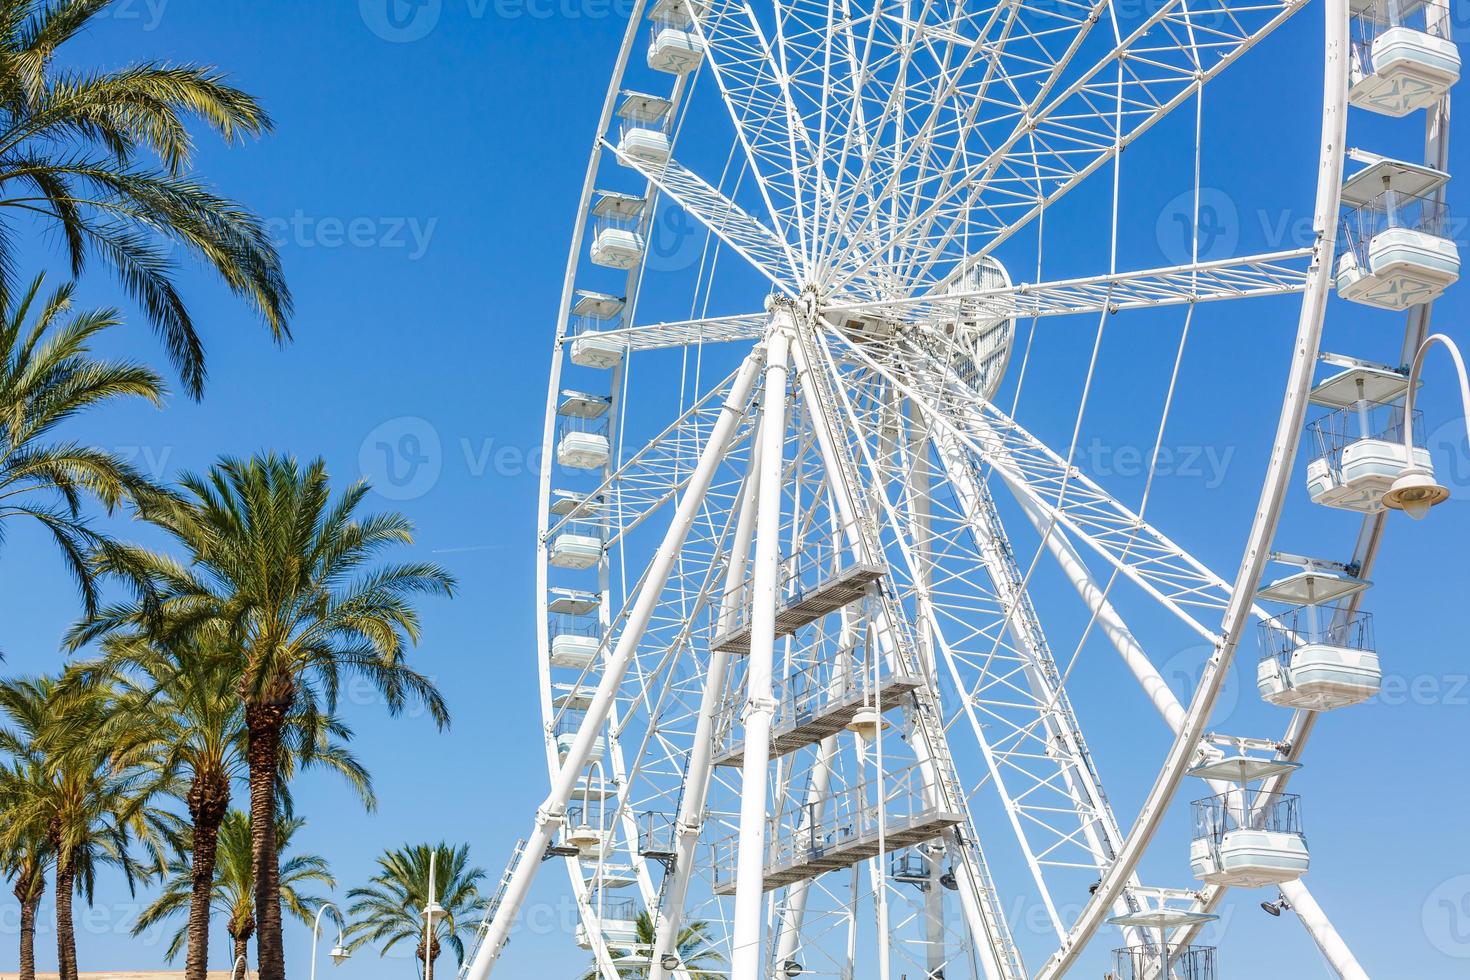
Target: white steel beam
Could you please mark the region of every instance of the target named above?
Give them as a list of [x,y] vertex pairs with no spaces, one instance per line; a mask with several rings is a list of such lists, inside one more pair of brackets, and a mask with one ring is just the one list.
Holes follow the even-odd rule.
[[788,358],[793,320],[790,310],[783,303],[773,311],[773,329],[769,339],[761,427],[760,472],[757,487],[756,537],[750,600],[751,641],[747,665],[747,700],[744,717],[744,754],[742,771],[732,957],[732,980],[758,980],[761,968],[761,945],[771,725],[775,707],[772,675],[773,671],[776,606],[778,602],[782,492],[781,483],[786,430]]
[[517,865],[479,951],[464,980],[486,980],[496,964],[553,837],[565,817],[566,808],[587,763],[614,700],[680,552],[735,428],[745,411],[766,353],[759,347],[748,356],[727,397],[722,412],[667,531],[606,665],[592,702],[545,801],[537,812],[534,828],[527,841],[526,858]]

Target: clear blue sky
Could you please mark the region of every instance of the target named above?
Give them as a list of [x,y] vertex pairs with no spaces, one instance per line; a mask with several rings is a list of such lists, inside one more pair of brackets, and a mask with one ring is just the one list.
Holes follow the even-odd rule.
[[[588,147],[621,26],[608,0],[425,0],[420,18],[401,30],[384,18],[387,1],[118,0],[116,14],[74,48],[78,60],[115,66],[150,57],[219,63],[272,110],[278,133],[240,151],[201,146],[201,172],[274,221],[297,300],[294,344],[277,350],[246,311],[203,276],[187,276],[188,295],[206,332],[212,379],[202,405],[174,398],[164,412],[124,407],[73,426],[75,436],[132,454],[160,478],[207,466],[216,455],[269,448],[325,457],[338,481],[387,474],[377,443],[415,435],[429,466],[412,493],[373,498],[417,521],[421,553],[447,564],[462,581],[458,600],[428,603],[418,664],[437,679],[454,709],[453,732],[441,736],[425,718],[390,719],[370,698],[348,698],[357,751],[374,772],[382,809],[368,817],[330,777],[308,776],[298,786],[303,845],[328,857],[344,891],[364,879],[382,848],[433,838],[470,842],[474,859],[495,877],[542,797],[546,783],[535,684],[533,565],[536,477],[548,359],[565,252]],[[1323,719],[1300,781],[1315,864],[1308,880],[1374,977],[1446,978],[1470,974],[1470,849],[1465,836],[1470,689],[1464,622],[1470,464],[1450,457],[1455,406],[1445,365],[1433,364],[1423,404],[1458,498],[1420,526],[1393,519],[1370,600],[1390,685],[1380,702]],[[1233,577],[1274,425],[1296,313],[1293,301],[1200,310],[1168,446],[1199,459],[1162,477],[1150,517],[1227,577]],[[1309,213],[1318,123],[1320,10],[1315,4],[1210,89],[1205,174],[1218,255],[1274,250]],[[1080,461],[1127,502],[1142,489],[1136,465],[1118,449],[1147,445],[1183,313],[1172,311],[1111,321]],[[58,637],[77,612],[73,591],[52,551],[30,530],[13,532],[0,559],[0,645],[12,673],[56,670]],[[1180,258],[1174,217],[1190,184],[1192,113],[1184,111],[1126,156],[1121,266],[1154,267]],[[1134,799],[1152,779],[1165,746],[1159,728],[1114,700],[1101,671],[1076,697],[1116,800]],[[1055,445],[1066,442],[1094,324],[1087,318],[1044,325],[1020,419]],[[1326,976],[1302,929],[1254,908],[1267,893],[1237,893],[1223,928],[1225,976]],[[571,944],[568,892],[552,864],[536,889],[537,925],[514,940],[500,977],[577,976],[586,956]],[[111,876],[101,883],[96,909],[79,913],[82,970],[162,967],[162,944],[127,937],[138,905]],[[1107,179],[1101,175],[1057,212],[1046,272],[1055,278],[1104,271]],[[1337,558],[1350,555],[1356,520],[1310,507],[1298,479],[1278,546]],[[1402,320],[1333,301],[1329,348],[1394,360]],[[1219,729],[1276,736],[1283,719],[1256,706],[1247,646]],[[1418,151],[1419,127],[1355,114],[1351,142],[1404,156]],[[327,976],[367,980],[411,975],[411,963],[362,953]],[[111,346],[163,364],[145,325],[136,321]],[[0,899],[0,972],[15,965],[15,908]],[[1464,288],[1438,306],[1435,323],[1463,340]],[[306,976],[310,936],[292,922],[286,950],[294,975]],[[117,291],[102,272],[85,281],[83,302],[117,303]],[[1167,828],[1179,853],[1159,866],[1181,869],[1188,836],[1182,819]],[[33,250],[24,271],[62,268],[53,254]],[[54,968],[50,929],[39,938],[42,969]],[[230,967],[221,929],[212,966]],[[1009,257],[1030,276],[1026,244]]]

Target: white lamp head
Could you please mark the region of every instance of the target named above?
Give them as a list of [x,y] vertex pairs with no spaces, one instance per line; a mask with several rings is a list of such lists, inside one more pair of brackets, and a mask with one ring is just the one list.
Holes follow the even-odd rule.
[[329,954],[334,964],[339,965],[350,957],[350,951],[340,943],[333,947]]
[[1417,521],[1424,518],[1431,507],[1448,499],[1450,495],[1449,489],[1436,483],[1432,470],[1421,466],[1407,466],[1401,473],[1383,499],[1384,505],[1392,509],[1401,510]]
[[431,926],[436,925],[446,919],[449,913],[436,901],[425,908],[422,914],[428,919]]
[[847,729],[868,741],[875,741],[880,730],[885,724],[884,720],[877,710],[870,708],[863,708],[857,712],[847,725]]

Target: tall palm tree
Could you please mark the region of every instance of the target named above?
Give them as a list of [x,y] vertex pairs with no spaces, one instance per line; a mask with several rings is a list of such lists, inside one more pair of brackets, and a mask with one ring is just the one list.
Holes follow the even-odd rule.
[[[255,933],[254,888],[252,873],[252,838],[249,815],[238,809],[227,812],[219,828],[217,856],[209,896],[212,909],[223,915],[233,950],[232,964],[248,954],[248,943]],[[325,859],[315,854],[290,854],[292,837],[306,822],[300,818],[278,817],[276,824],[276,838],[284,858],[280,871],[280,895],[286,911],[308,925],[326,899],[304,893],[304,888],[315,883],[331,890],[337,885]],[[159,896],[141,913],[132,933],[136,936],[184,912],[190,912],[191,919],[177,930],[166,949],[166,958],[172,962],[190,938],[195,879],[191,841],[187,832],[180,841],[179,852],[168,865]]]
[[79,894],[92,903],[98,869],[109,865],[121,871],[132,893],[138,880],[151,874],[150,865],[139,862],[130,850],[135,841],[150,848],[156,866],[161,866],[162,842],[177,830],[176,819],[151,804],[165,783],[132,760],[112,754],[95,735],[104,724],[106,700],[90,693],[80,696],[62,695],[63,686],[54,678],[0,681],[0,707],[10,724],[0,735],[0,746],[24,763],[37,765],[44,777],[25,784],[28,792],[12,801],[0,822],[0,852],[7,852],[43,834],[54,865],[59,974],[62,980],[76,980],[78,974],[72,896]]
[[[13,893],[20,907],[18,980],[35,980],[35,937],[39,905],[45,889],[45,877],[51,861],[50,843],[43,829],[32,827],[22,833],[14,846],[0,852],[0,871],[11,884]],[[0,770],[0,814],[7,814],[40,791],[38,787],[45,778],[41,767],[32,761],[17,758],[10,766]],[[5,818],[0,816],[0,834],[4,833]]]
[[[681,929],[675,945],[675,953],[692,980],[711,980],[724,974],[718,970],[726,960],[715,948],[709,933],[709,923],[694,920]],[[646,910],[638,913],[636,920],[635,943],[651,950],[656,940],[656,927],[650,914]],[[648,977],[650,972],[647,965],[617,969],[619,977],[636,979]],[[585,975],[584,980],[600,980],[601,973],[595,966]],[[613,952],[612,957],[615,962],[628,956],[625,952]]]
[[[74,672],[84,683],[113,687],[113,705],[106,721],[104,737],[120,752],[147,759],[170,779],[176,775],[191,822],[188,836],[193,880],[187,927],[186,980],[206,980],[208,941],[219,831],[230,806],[232,783],[245,775],[247,734],[239,692],[239,662],[217,631],[199,630],[161,642],[148,633],[119,633],[108,637],[104,659]],[[352,733],[338,720],[308,717],[311,705],[303,702],[293,713],[283,734],[281,790],[299,767],[322,766],[343,775],[370,811],[376,804],[368,773],[343,745]]]
[[[112,0],[0,0],[0,206],[58,232],[75,279],[92,256],[107,263],[151,320],[192,397],[201,393],[205,378],[204,351],[192,317],[177,288],[171,246],[177,244],[215,271],[229,288],[256,308],[278,343],[288,339],[292,303],[275,247],[259,218],[241,205],[215,194],[191,174],[194,142],[189,123],[200,123],[231,144],[268,133],[271,119],[253,97],[225,83],[225,76],[212,66],[151,62],[107,70],[63,68],[56,63],[69,40],[99,27]],[[22,225],[0,221],[0,271],[13,268]],[[0,288],[12,285],[0,274]]]
[[375,686],[391,714],[421,702],[441,728],[448,724],[447,705],[430,679],[407,666],[407,651],[421,635],[416,600],[420,595],[453,595],[454,580],[434,563],[379,564],[381,554],[392,547],[412,545],[412,525],[398,513],[357,516],[369,486],[359,481],[334,499],[325,465],[319,458],[303,468],[294,458],[271,454],[243,460],[225,458],[203,476],[185,476],[179,497],[147,501],[140,512],[183,546],[191,561],[187,566],[145,549],[117,547],[101,559],[100,568],[146,582],[150,602],[106,609],[91,622],[73,631],[72,645],[160,618],[223,630],[241,660],[239,695],[244,705],[252,826],[255,842],[259,967],[261,980],[282,980],[284,975],[276,845],[274,827],[283,732],[298,703],[323,706],[311,716],[332,714],[343,679],[360,677]]
[[[463,937],[478,928],[475,912],[481,901],[479,886],[485,877],[484,869],[469,866],[467,844],[454,848],[442,842],[437,845],[421,844],[386,852],[377,859],[379,870],[366,885],[349,890],[350,905],[347,916],[352,923],[348,948],[354,950],[368,943],[381,944],[381,956],[401,942],[414,943],[416,957],[429,971],[447,942],[460,964],[465,956]],[[423,911],[428,905],[431,855],[435,855],[435,898],[448,915],[434,929],[431,943],[426,945]]]
[[38,277],[14,303],[0,293],[0,543],[10,519],[36,520],[54,539],[80,589],[88,612],[96,611],[96,581],[86,555],[103,541],[90,527],[83,510],[83,496],[91,495],[109,510],[125,499],[137,499],[157,492],[139,471],[114,454],[50,438],[58,425],[91,408],[124,398],[141,398],[158,405],[165,389],[159,376],[136,364],[95,359],[89,348],[100,333],[119,324],[116,310],[72,311],[73,285],[64,285],[42,298],[43,277]]

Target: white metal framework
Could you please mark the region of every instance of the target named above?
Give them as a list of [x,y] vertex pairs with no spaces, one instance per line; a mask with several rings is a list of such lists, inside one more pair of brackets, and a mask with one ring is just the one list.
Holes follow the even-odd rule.
[[[1363,524],[1351,562],[1298,559],[1272,550],[1311,406],[1339,406],[1364,427],[1322,448],[1317,472],[1351,483],[1351,440],[1389,448],[1412,424],[1394,368],[1321,351],[1329,296],[1355,252],[1341,240],[1349,108],[1388,117],[1427,117],[1426,161],[1369,164],[1423,181],[1411,228],[1397,184],[1385,183],[1361,265],[1374,298],[1433,273],[1436,291],[1454,280],[1432,218],[1442,212],[1453,47],[1439,0],[1320,0],[1322,59],[1266,42],[1307,0],[983,0],[979,3],[818,0],[639,0],[618,54],[573,233],[552,365],[537,551],[538,647],[550,790],[488,909],[466,980],[490,976],[540,866],[560,861],[582,912],[577,938],[602,978],[798,977],[1054,978],[1107,961],[1113,977],[1217,977],[1215,951],[1195,941],[1233,887],[1277,886],[1340,976],[1367,976],[1300,878],[1309,858],[1290,781],[1321,711],[1360,703],[1378,680],[1361,604],[1385,520],[1374,492],[1352,497]],[[1239,568],[1227,578],[1190,553],[1191,527],[1165,533],[1149,516],[1159,461],[1197,309],[1300,303],[1285,392]],[[1265,254],[1201,261],[1198,232],[1207,91],[1239,59],[1289,53],[1298,69],[1323,70],[1322,136],[1310,243]],[[1131,503],[1084,467],[1079,445],[1109,321],[1163,315],[1184,321],[1171,374],[1136,382],[1161,394],[1141,496]],[[1167,268],[1119,270],[1123,151],[1149,137],[1193,160],[1192,259]],[[1018,416],[1042,318],[1074,318],[1085,366],[1069,443],[1051,446]],[[1082,186],[1108,236],[1106,268],[1094,275],[1027,284],[1014,273],[1069,252],[1046,236],[1048,215]],[[1267,642],[1263,688],[1285,731],[1216,732],[1214,716],[1233,659],[1259,626]],[[1098,710],[1132,686],[1162,724],[1129,723],[1126,749]],[[1411,305],[1403,351],[1360,353],[1405,361],[1427,334],[1429,306]],[[1192,642],[1189,688],[1180,692],[1161,660]],[[1391,421],[1369,433],[1369,385]],[[1195,787],[1193,839],[1173,833]],[[1263,589],[1272,561],[1303,569]],[[1043,924],[1021,936],[1015,898]],[[1314,386],[1322,358],[1349,371]]]

